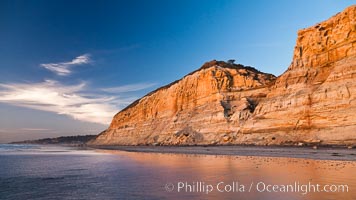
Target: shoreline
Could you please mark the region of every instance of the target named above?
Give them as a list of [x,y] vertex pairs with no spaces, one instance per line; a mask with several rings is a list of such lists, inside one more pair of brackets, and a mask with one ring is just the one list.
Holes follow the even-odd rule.
[[356,149],[354,148],[350,149],[337,147],[318,147],[318,149],[314,149],[311,147],[302,147],[258,146],[88,146],[89,148],[103,150],[113,150],[130,152],[153,153],[178,154],[219,155],[234,156],[246,156],[269,157],[301,158],[307,159],[320,160],[327,160],[350,161],[356,161]]

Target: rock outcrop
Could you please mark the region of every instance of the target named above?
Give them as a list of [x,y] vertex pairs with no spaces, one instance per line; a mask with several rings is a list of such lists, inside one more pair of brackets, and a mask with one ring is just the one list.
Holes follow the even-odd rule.
[[227,142],[233,138],[226,138],[225,135],[233,130],[237,130],[239,126],[249,119],[260,99],[265,97],[268,91],[267,85],[272,84],[276,78],[273,75],[260,72],[253,68],[230,64],[224,62],[212,61],[205,64],[198,70],[186,76],[182,79],[164,87],[160,88],[137,101],[120,112],[115,116],[108,130],[98,136],[95,143],[104,144],[138,145],[147,144],[163,144],[168,145],[189,144],[218,143],[224,137]]
[[115,115],[110,127],[89,143],[97,145],[183,145],[206,144],[255,144],[259,145],[286,144],[356,144],[356,107],[355,95],[356,83],[356,6],[351,6],[328,20],[306,29],[299,31],[292,62],[287,71],[277,78],[273,75],[260,72],[254,68],[217,61],[213,61],[206,63],[198,70],[171,84],[158,89],[143,97]]

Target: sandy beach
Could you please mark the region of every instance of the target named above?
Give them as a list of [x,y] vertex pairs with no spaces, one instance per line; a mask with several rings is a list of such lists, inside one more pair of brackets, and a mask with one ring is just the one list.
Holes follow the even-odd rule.
[[262,146],[90,146],[93,148],[109,150],[117,150],[131,152],[163,153],[184,154],[194,154],[217,155],[245,156],[275,157],[281,157],[300,158],[320,160],[339,160],[356,161],[356,148],[349,149],[345,147],[318,147],[318,149],[314,149],[311,147],[282,147],[272,146],[268,147]]

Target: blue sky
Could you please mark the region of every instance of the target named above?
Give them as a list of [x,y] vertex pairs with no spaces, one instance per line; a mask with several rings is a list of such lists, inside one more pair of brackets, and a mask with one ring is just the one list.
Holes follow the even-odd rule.
[[311,26],[326,19],[352,5],[352,1],[333,0],[267,1],[210,0],[148,1],[54,1],[3,1],[0,6],[0,142],[67,135],[88,134],[96,134],[106,128],[113,115],[131,102],[156,88],[169,83],[200,67],[203,63],[214,59],[221,60],[236,59],[237,63],[252,66],[262,71],[279,75],[286,69],[290,63],[298,30]]

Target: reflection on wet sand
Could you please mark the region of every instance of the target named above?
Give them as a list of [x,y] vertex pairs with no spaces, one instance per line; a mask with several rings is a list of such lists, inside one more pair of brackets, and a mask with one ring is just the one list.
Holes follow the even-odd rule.
[[[97,150],[102,152],[120,155],[121,158],[127,159],[143,168],[153,168],[159,172],[154,179],[161,181],[163,185],[168,182],[177,187],[177,183],[181,182],[192,185],[200,184],[216,186],[220,182],[224,182],[224,184],[230,184],[235,182],[244,185],[248,188],[253,183],[253,190],[250,192],[220,192],[216,190],[208,194],[201,192],[177,191],[177,188],[171,192],[165,194],[174,199],[180,199],[184,197],[194,197],[214,199],[235,199],[239,197],[250,199],[356,199],[356,182],[355,178],[356,162],[352,161],[339,161],[286,158],[267,157],[207,155],[146,153],[130,152],[110,150]],[[258,192],[255,185],[260,182],[273,185],[303,184],[336,185],[348,185],[348,192],[316,192],[312,191],[303,195],[302,192]],[[164,191],[164,185],[161,190]]]

